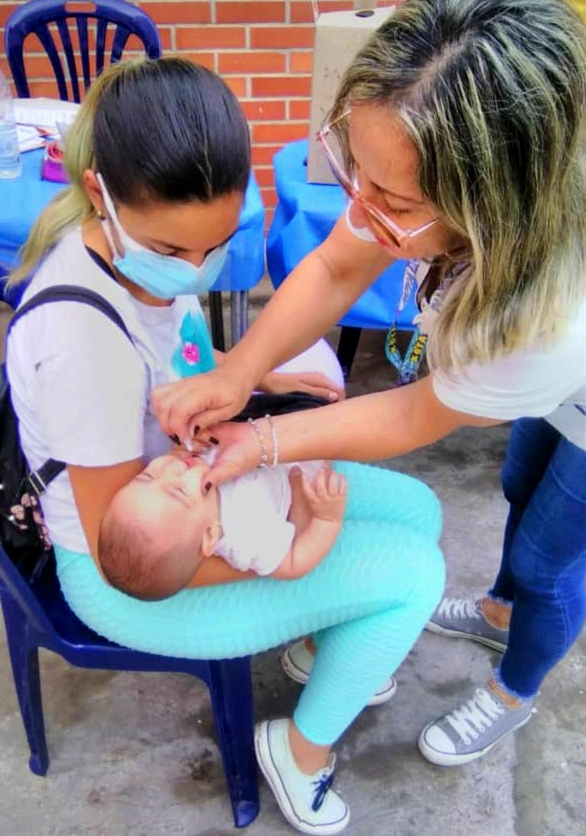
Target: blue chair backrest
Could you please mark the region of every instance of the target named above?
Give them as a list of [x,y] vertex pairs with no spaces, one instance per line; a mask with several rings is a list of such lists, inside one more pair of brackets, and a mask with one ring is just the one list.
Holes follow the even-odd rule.
[[[85,93],[93,80],[105,67],[107,47],[111,31],[113,31],[108,64],[118,62],[130,36],[135,34],[142,42],[147,56],[153,60],[161,56],[161,41],[155,24],[145,12],[126,0],[95,0],[91,2],[64,2],[57,0],[30,0],[14,11],[7,21],[5,29],[5,50],[18,96],[25,98],[30,96],[25,67],[23,46],[25,38],[31,34],[36,35],[47,53],[56,78],[60,99],[80,102],[82,97],[80,89],[76,52],[79,51]],[[95,65],[92,73],[90,58],[90,37],[92,33],[88,24],[95,20]],[[61,56],[65,57],[71,94],[68,90],[64,65]],[[77,33],[73,40],[71,36],[74,25]],[[114,30],[108,30],[110,24]]]

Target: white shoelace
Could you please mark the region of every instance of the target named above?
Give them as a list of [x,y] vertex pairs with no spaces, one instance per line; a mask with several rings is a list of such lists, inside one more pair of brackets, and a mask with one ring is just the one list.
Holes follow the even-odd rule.
[[450,598],[446,598],[442,600],[438,609],[438,616],[448,618],[454,618],[467,619],[469,618],[478,619],[482,618],[479,608],[478,602],[467,599]]
[[478,688],[471,699],[460,708],[446,715],[446,719],[466,745],[473,739],[477,739],[480,734],[492,726],[494,721],[506,713],[506,707],[495,699],[486,688]]

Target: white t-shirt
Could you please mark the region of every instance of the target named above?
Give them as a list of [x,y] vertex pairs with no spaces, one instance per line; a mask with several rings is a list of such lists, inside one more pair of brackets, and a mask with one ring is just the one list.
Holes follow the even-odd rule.
[[[293,524],[287,521],[292,498],[288,475],[292,464],[260,468],[240,476],[237,480],[219,486],[222,536],[215,548],[215,553],[222,557],[233,567],[242,572],[251,570],[260,575],[271,575],[280,564],[291,547],[295,532]],[[310,480],[314,478],[322,462],[303,462],[298,464]]]
[[448,407],[461,412],[477,416],[505,420],[511,420],[521,417],[543,417],[574,445],[586,450],[586,298],[575,313],[568,326],[566,335],[551,346],[538,345],[520,350],[486,365],[471,364],[459,374],[452,377],[442,372],[434,371],[432,380],[435,394]]
[[[569,322],[565,336],[552,345],[546,346],[540,344],[516,351],[505,357],[484,365],[473,363],[457,374],[447,374],[437,370],[432,373],[432,381],[435,394],[441,402],[450,408],[474,416],[504,420],[512,420],[522,417],[543,417],[571,442],[582,449],[586,449],[586,295]],[[351,232],[362,240],[376,240],[367,229],[357,229],[352,222],[348,208],[345,215],[347,225]],[[426,271],[417,271],[418,280],[423,275]]]
[[[79,228],[67,235],[42,262],[24,296],[25,301],[40,290],[58,284],[73,284],[90,288],[109,301],[120,314],[133,338],[134,344],[104,314],[84,304],[73,302],[53,302],[31,311],[12,328],[7,349],[7,365],[14,407],[19,419],[21,443],[30,466],[35,470],[49,457],[72,464],[91,467],[112,465],[142,457],[148,460],[168,450],[170,443],[150,410],[149,395],[151,388],[198,371],[197,325],[204,317],[197,296],[181,296],[168,307],[151,307],[138,302],[94,261],[84,246]],[[66,470],[51,483],[41,502],[51,538],[57,544],[80,553],[89,550],[75,507],[68,475]]]

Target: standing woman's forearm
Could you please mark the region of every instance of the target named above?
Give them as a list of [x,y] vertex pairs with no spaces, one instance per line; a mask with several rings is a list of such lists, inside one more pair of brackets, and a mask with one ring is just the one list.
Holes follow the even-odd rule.
[[434,442],[462,426],[488,426],[501,422],[460,413],[447,407],[438,400],[434,393],[431,376],[408,386],[354,398],[317,409],[277,416],[273,419],[277,433],[279,462],[287,462],[325,458],[362,461],[366,462],[395,457]]
[[301,352],[323,335],[337,322],[389,264],[390,259],[379,246],[363,242],[351,234],[343,217],[338,222],[325,242],[301,261],[280,287],[243,338],[227,355],[227,362],[254,387],[268,371]]
[[351,233],[342,218],[321,246],[302,261],[283,284],[243,338],[228,353],[217,370],[187,378],[158,388],[152,393],[151,404],[164,433],[188,441],[196,432],[220,421],[230,419],[241,410],[251,393],[270,370],[303,351],[328,331],[392,261],[378,245],[362,241]]

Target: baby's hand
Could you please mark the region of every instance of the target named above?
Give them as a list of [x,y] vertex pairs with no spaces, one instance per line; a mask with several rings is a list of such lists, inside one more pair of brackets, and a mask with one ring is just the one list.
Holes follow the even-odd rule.
[[302,481],[304,494],[311,513],[314,518],[329,522],[342,523],[346,502],[347,494],[346,479],[328,465],[319,470],[313,484],[304,476]]

